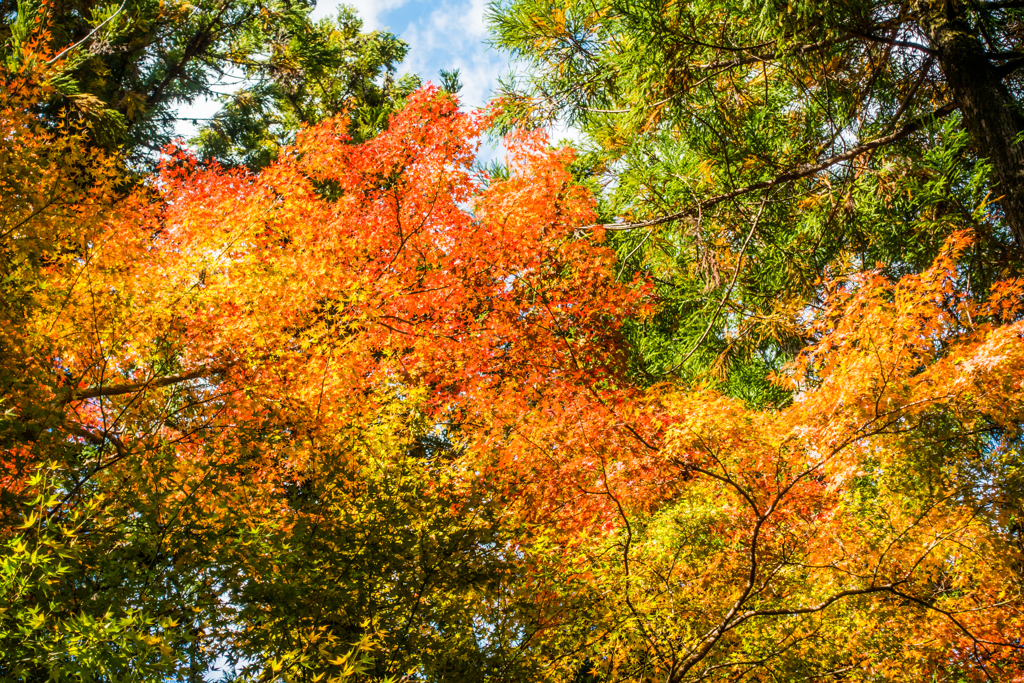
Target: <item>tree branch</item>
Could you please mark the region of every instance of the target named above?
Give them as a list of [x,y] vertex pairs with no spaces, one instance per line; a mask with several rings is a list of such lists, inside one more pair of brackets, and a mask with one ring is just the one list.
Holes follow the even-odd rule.
[[894,47],[902,47],[917,50],[926,54],[934,56],[936,51],[922,44],[910,41],[903,41],[875,35],[869,33],[851,32],[854,36],[875,42],[890,45]]
[[[756,183],[714,196],[701,202],[701,207],[706,209],[717,204],[749,193],[812,176],[839,163],[853,159],[875,149],[900,140],[920,130],[930,121],[945,117],[959,108],[957,104],[950,102],[931,113],[912,121],[893,133],[861,144],[842,153],[814,164],[806,164],[779,175],[773,179]],[[677,220],[688,220],[692,222],[695,207],[689,206],[679,212],[644,221],[632,223],[616,223],[600,225],[603,229],[621,231],[649,227]]]
[[106,431],[94,432],[79,425],[66,425],[67,431],[74,435],[85,439],[96,446],[101,446],[108,442],[114,445],[119,457],[124,455],[125,451],[123,442],[115,435]]
[[766,204],[770,191],[767,191],[763,197],[754,220],[739,253],[736,267],[728,287],[713,314],[704,332],[685,356],[661,375],[668,375],[672,373],[688,361],[703,343],[709,335],[717,321],[719,314],[729,299],[735,286],[742,268],[746,250],[751,239],[756,231]]
[[978,5],[982,10],[987,10],[1019,9],[1024,8],[1024,0],[995,0],[987,2],[979,2]]
[[188,372],[154,378],[143,382],[110,386],[100,385],[72,392],[65,401],[66,403],[100,397],[108,397],[121,395],[173,385],[191,380],[225,373],[231,367],[230,365],[218,366],[205,365]]
[[122,2],[116,11],[110,16],[98,25],[81,40],[67,47],[45,63],[48,65],[52,65],[69,52],[82,45],[94,36],[100,29],[119,15],[124,8],[126,2]]

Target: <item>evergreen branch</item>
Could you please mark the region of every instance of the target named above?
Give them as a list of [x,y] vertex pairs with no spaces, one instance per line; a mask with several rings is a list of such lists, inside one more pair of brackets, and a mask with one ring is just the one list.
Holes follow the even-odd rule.
[[[891,134],[863,143],[844,152],[814,164],[806,164],[779,175],[773,179],[751,184],[710,198],[699,203],[705,209],[746,194],[812,176],[835,165],[855,158],[880,147],[899,141],[920,130],[931,121],[945,117],[959,108],[956,103],[950,102],[927,115],[910,122]],[[604,229],[619,231],[650,227],[678,220],[693,222],[693,215],[696,210],[692,205],[677,212],[645,221],[629,223],[615,223],[599,225]]]
[[60,52],[51,59],[46,62],[47,65],[52,65],[58,61],[61,57],[85,43],[95,35],[100,29],[119,15],[124,8],[125,4],[123,1],[118,8],[113,14],[98,25],[83,38],[79,41],[69,46]]
[[741,248],[737,264],[728,288],[712,316],[704,332],[686,355],[681,360],[665,371],[662,375],[669,375],[683,365],[700,347],[708,336],[713,328],[722,309],[730,297],[737,281],[742,267],[746,250],[758,226],[770,192],[765,192],[752,225]]
[[[735,67],[772,61],[778,59],[781,53],[773,51],[763,55],[755,54],[730,60],[689,65],[692,69],[701,71],[714,70],[712,74],[706,76],[695,83],[686,86],[682,91],[684,93]],[[796,46],[787,50],[793,54],[802,55],[842,43],[860,34],[849,33],[834,39],[819,41],[815,43]],[[630,107],[622,109],[608,109],[582,107],[580,108],[589,113],[620,114],[632,112],[636,107]],[[680,93],[673,94],[657,102],[644,106],[649,109],[662,105],[677,97]]]

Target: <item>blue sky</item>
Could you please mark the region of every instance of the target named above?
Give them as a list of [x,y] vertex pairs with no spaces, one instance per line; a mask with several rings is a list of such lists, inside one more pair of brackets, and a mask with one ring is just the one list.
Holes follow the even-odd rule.
[[[367,30],[389,30],[410,44],[410,52],[401,68],[402,72],[418,73],[425,81],[439,82],[439,69],[459,69],[464,87],[460,94],[464,104],[475,107],[484,105],[497,83],[497,78],[509,69],[506,57],[485,45],[487,34],[485,16],[487,9],[487,0],[349,0],[343,3],[355,7]],[[313,15],[317,18],[334,14],[340,2],[329,0],[320,0]]]
[[[410,44],[410,52],[398,72],[419,74],[424,82],[439,83],[439,69],[458,69],[463,86],[460,96],[465,107],[478,107],[484,105],[497,85],[497,78],[510,69],[507,57],[484,44],[487,37],[486,22],[487,0],[332,0],[320,0],[313,14],[314,19],[334,15],[340,3],[354,6],[364,22],[364,30],[389,30]],[[201,101],[181,110],[179,116],[205,118],[215,113],[221,105],[214,101]],[[178,134],[187,139],[192,136],[194,129],[190,120],[179,120]]]

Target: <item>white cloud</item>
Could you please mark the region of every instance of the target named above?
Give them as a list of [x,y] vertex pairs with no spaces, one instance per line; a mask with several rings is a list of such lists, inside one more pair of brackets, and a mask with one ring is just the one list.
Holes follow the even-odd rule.
[[399,32],[400,37],[409,43],[410,51],[402,71],[420,74],[425,81],[438,82],[440,69],[458,69],[463,86],[460,99],[469,107],[478,107],[486,103],[497,84],[497,78],[508,68],[506,58],[486,46],[483,42],[487,35],[485,16],[487,0],[465,0],[461,2],[445,2],[434,8],[429,15],[410,22],[407,27]]
[[355,7],[367,30],[388,29],[410,44],[410,52],[401,68],[401,73],[417,73],[426,81],[438,83],[440,69],[458,69],[464,86],[460,97],[467,106],[475,107],[485,105],[497,83],[498,76],[508,68],[506,58],[483,44],[487,36],[486,15],[488,0],[443,0],[439,2],[425,2],[421,0],[324,0],[318,4],[312,16],[319,18],[334,14],[338,5],[343,3]]

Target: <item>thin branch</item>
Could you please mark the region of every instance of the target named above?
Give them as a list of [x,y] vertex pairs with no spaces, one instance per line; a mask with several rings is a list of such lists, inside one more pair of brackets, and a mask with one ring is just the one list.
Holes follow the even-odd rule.
[[929,55],[933,56],[937,54],[935,50],[918,43],[910,41],[903,41],[875,35],[868,33],[853,32],[853,35],[868,40],[889,45],[895,47],[902,47],[917,50]]
[[79,41],[61,51],[45,64],[51,65],[58,61],[59,59],[72,50],[80,46],[90,39],[104,26],[118,16],[125,6],[124,1],[112,15],[98,25],[83,38]]
[[892,593],[927,610],[933,611],[943,615],[949,620],[961,631],[969,638],[977,644],[990,645],[1000,647],[1006,647],[1018,650],[1024,650],[1024,645],[1008,641],[996,641],[979,638],[972,633],[960,620],[956,619],[954,612],[945,610],[915,596],[892,589]]
[[888,130],[896,124],[910,105],[927,76],[934,62],[934,56],[930,55],[925,61],[921,69],[921,73],[890,120],[890,123],[886,126],[884,130]]
[[744,613],[732,624],[732,628],[752,618],[764,616],[792,616],[816,613],[824,610],[836,602],[846,597],[871,594],[881,592],[894,592],[898,584],[903,582],[896,583],[879,586],[873,586],[861,589],[851,589],[842,591],[831,596],[817,605],[797,608],[786,608],[759,610],[754,610]]
[[667,375],[672,373],[684,364],[701,346],[712,330],[722,309],[732,293],[743,265],[743,261],[747,247],[758,226],[770,192],[765,192],[755,218],[742,246],[739,254],[738,261],[728,288],[718,305],[709,322],[704,332],[687,354],[678,362],[662,374]]
[[[709,198],[701,203],[705,209],[717,204],[749,193],[812,176],[839,163],[853,159],[875,149],[900,140],[922,129],[931,121],[945,117],[959,108],[957,104],[950,102],[931,113],[912,121],[893,133],[859,145],[819,163],[803,165],[779,175],[773,179],[756,183]],[[685,220],[692,223],[695,209],[690,206],[675,213],[644,221],[632,223],[618,223],[599,225],[604,229],[618,231],[649,227],[677,220]]]

